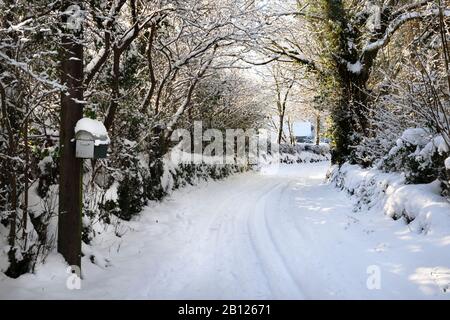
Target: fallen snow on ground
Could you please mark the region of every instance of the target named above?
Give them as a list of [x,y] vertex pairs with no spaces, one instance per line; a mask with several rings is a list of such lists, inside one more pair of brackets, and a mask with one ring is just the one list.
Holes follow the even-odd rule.
[[[395,221],[381,212],[367,211],[354,211],[353,199],[324,180],[330,164],[323,163],[274,166],[255,172],[243,173],[218,182],[206,182],[196,187],[189,187],[178,190],[161,203],[154,203],[146,209],[139,219],[123,225],[121,238],[113,236],[113,232],[107,232],[96,238],[93,247],[83,261],[84,278],[81,290],[67,290],[66,285],[66,266],[59,255],[51,255],[45,265],[38,266],[36,274],[28,274],[14,280],[0,274],[0,298],[88,298],[104,299],[108,298],[263,299],[353,298],[360,299],[376,299],[423,298],[450,299],[450,293],[444,292],[450,281],[450,233],[413,233],[402,219]],[[367,285],[373,283],[372,270],[379,270],[380,289],[370,290]],[[93,255],[105,263],[91,264],[88,257]]]

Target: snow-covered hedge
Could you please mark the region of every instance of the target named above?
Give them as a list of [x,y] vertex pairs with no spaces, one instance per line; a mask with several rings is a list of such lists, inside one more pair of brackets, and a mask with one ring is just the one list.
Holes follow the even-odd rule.
[[123,161],[121,173],[117,174],[107,190],[103,192],[104,196],[100,206],[101,216],[107,215],[111,213],[122,219],[129,220],[140,212],[147,203],[149,201],[162,199],[174,190],[187,185],[194,185],[201,181],[212,179],[222,179],[234,173],[243,171],[247,169],[247,165],[231,164],[220,164],[218,159],[211,157],[203,157],[200,155],[195,156],[190,154],[183,153],[175,147],[172,151],[162,157],[156,159],[151,162],[146,158],[139,154],[133,155],[127,154]]
[[380,209],[387,215],[395,219],[402,219],[409,224],[411,230],[421,233],[441,233],[450,234],[450,203],[445,198],[441,196],[441,183],[437,180],[427,184],[406,184],[406,178],[404,174],[396,173],[388,173],[375,169],[363,169],[359,166],[346,163],[340,167],[336,166],[332,167],[329,173],[329,180],[339,188],[348,192],[356,198],[355,210],[368,209]]
[[331,158],[330,152],[330,148],[328,144],[322,144],[318,145],[312,144],[298,144],[294,145],[286,144],[280,144],[278,153],[275,154],[268,157],[269,162],[279,162],[288,164],[297,163],[308,163],[324,161],[329,161]]
[[235,163],[234,159],[229,159],[227,161],[220,157],[206,156],[185,153],[175,148],[170,153],[165,155],[163,161],[163,174],[161,177],[161,187],[165,194],[169,194],[174,190],[187,185],[195,185],[202,181],[223,179],[235,173],[242,172],[248,170],[247,164],[241,164]]

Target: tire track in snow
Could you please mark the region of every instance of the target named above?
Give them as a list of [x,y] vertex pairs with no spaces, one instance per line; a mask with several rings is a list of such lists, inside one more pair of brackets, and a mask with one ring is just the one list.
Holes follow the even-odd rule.
[[[247,266],[247,262],[236,257],[246,256],[255,261],[255,257],[248,257],[249,253],[245,248],[246,239],[235,239],[236,233],[232,228],[234,220],[238,217],[245,217],[247,211],[251,209],[253,202],[248,200],[249,196],[245,191],[252,190],[250,197],[255,193],[259,194],[265,186],[266,179],[260,179],[256,174],[252,174],[251,180],[245,177],[239,177],[238,182],[233,180],[233,186],[239,186],[230,193],[221,188],[213,198],[203,202],[192,201],[188,205],[184,205],[184,210],[190,215],[195,211],[195,217],[188,223],[181,223],[177,231],[172,230],[171,234],[178,231],[180,239],[184,244],[174,261],[165,264],[171,269],[158,276],[159,280],[157,284],[149,285],[147,290],[149,294],[154,291],[154,287],[166,287],[169,292],[178,292],[177,297],[201,297],[224,294],[231,299],[226,287],[230,285],[227,280],[219,276],[218,269],[223,269],[222,275],[236,274],[235,269],[246,269],[246,275],[252,274],[253,282],[246,291],[251,295],[256,285],[261,288],[261,296],[265,297],[264,292],[264,286],[261,282],[260,270],[250,270]],[[239,289],[239,284],[246,284],[246,278],[241,276],[234,281]],[[211,202],[214,202],[215,211],[211,211]],[[242,223],[236,222],[237,227],[242,228]],[[178,265],[178,268],[171,268],[170,265]],[[193,232],[201,229],[203,233]],[[237,259],[233,264],[230,259]],[[243,293],[237,291],[238,297]],[[260,274],[256,278],[255,274]],[[245,255],[241,252],[245,251]]]
[[285,299],[290,298],[300,299],[304,297],[294,277],[286,264],[286,261],[280,253],[279,248],[273,235],[267,224],[266,210],[268,199],[271,199],[271,194],[275,193],[280,197],[279,189],[284,190],[289,186],[286,182],[284,183],[278,183],[267,192],[261,195],[255,205],[254,209],[249,215],[248,220],[248,224],[250,239],[254,249],[263,265],[264,272],[269,283],[273,294],[273,298]]

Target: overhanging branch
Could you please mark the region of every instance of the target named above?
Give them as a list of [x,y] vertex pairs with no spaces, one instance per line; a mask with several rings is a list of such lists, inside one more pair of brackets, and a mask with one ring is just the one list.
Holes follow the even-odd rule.
[[[363,49],[362,56],[371,52],[377,51],[387,45],[395,32],[403,25],[407,22],[418,19],[422,19],[433,16],[439,16],[439,9],[432,9],[430,10],[426,10],[422,12],[409,12],[401,14],[390,23],[381,38],[376,41],[368,43]],[[443,13],[445,17],[450,17],[450,10],[444,10]]]

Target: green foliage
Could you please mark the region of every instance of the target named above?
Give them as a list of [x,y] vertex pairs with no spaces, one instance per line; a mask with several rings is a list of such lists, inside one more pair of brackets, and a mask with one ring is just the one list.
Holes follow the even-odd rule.
[[[349,26],[349,21],[348,12],[345,8],[345,3],[341,0],[320,0],[316,1],[308,1],[308,12],[312,18],[309,21],[314,30],[324,30],[315,36],[320,52],[318,56],[322,70],[316,75],[318,90],[317,99],[330,110],[329,127],[328,134],[331,138],[333,162],[337,163],[341,163],[345,161],[350,153],[350,147],[353,143],[353,135],[355,131],[352,125],[354,121],[351,118],[350,106],[345,93],[346,83],[347,79],[342,78],[341,59],[346,59],[351,62],[354,58],[355,52],[349,50],[348,41],[354,37],[353,30]],[[324,17],[318,20],[317,17]]]
[[117,140],[118,146],[113,157],[116,164],[120,172],[118,181],[119,185],[117,191],[118,198],[117,203],[118,208],[112,212],[120,218],[125,220],[129,220],[141,211],[146,202],[144,187],[145,180],[149,173],[147,168],[143,164],[139,156],[139,150],[135,147],[135,143],[128,140]]
[[125,220],[129,220],[140,212],[145,204],[145,200],[143,189],[143,184],[142,180],[139,175],[136,171],[130,171],[128,175],[121,181],[118,190],[118,205],[120,209],[116,214],[119,218]]

